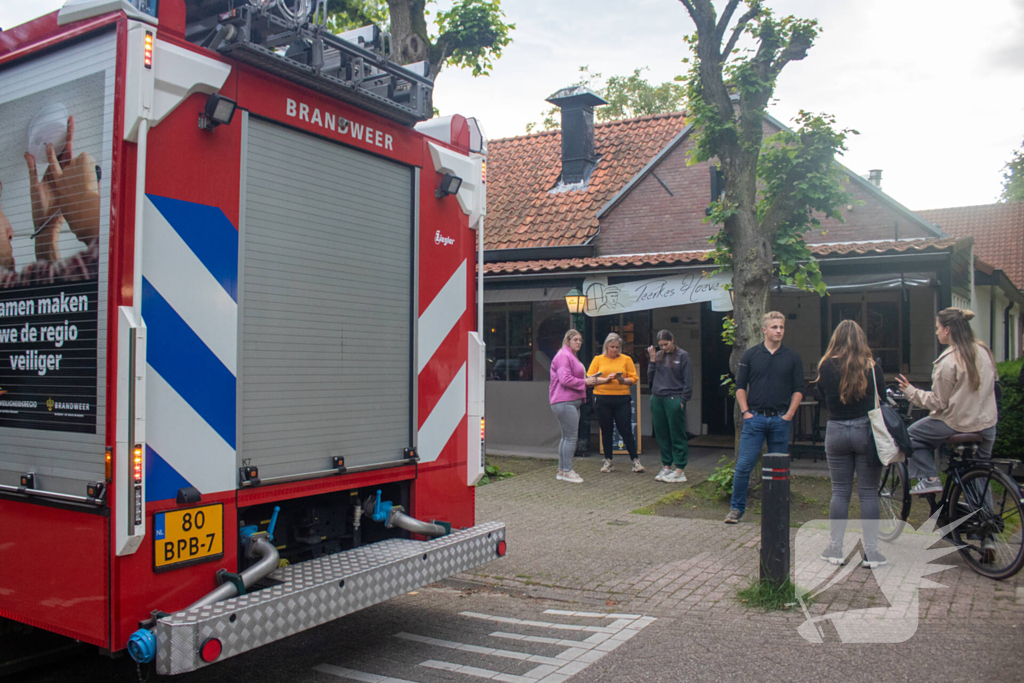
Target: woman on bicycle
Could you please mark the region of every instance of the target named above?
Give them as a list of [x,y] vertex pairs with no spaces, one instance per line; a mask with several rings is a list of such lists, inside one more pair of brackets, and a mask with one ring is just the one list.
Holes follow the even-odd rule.
[[873,568],[886,564],[886,558],[878,551],[879,519],[880,506],[878,492],[882,466],[876,452],[868,412],[875,407],[875,394],[884,395],[884,377],[874,360],[864,332],[856,322],[844,319],[836,328],[825,354],[819,363],[815,388],[829,410],[825,439],[825,450],[831,478],[832,494],[829,513],[830,525],[830,543],[821,557],[832,564],[844,564],[843,542],[855,472],[863,526],[864,556],[861,566]]
[[917,495],[942,492],[943,486],[937,475],[933,455],[934,449],[956,433],[977,432],[984,437],[978,448],[979,457],[991,458],[998,415],[994,390],[996,375],[994,361],[988,348],[976,339],[968,322],[974,317],[974,312],[951,307],[939,312],[936,321],[936,335],[940,344],[948,346],[933,364],[931,392],[917,389],[902,375],[897,376],[900,387],[911,404],[931,410],[931,414],[908,427],[913,449],[912,459],[908,464],[909,476],[920,480],[909,493]]

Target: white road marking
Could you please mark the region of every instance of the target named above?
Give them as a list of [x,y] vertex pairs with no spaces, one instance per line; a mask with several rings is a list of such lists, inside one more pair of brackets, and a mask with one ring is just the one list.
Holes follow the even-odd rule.
[[367,673],[327,664],[321,664],[313,668],[314,670],[339,677],[366,683],[416,683],[411,681]]
[[641,618],[642,615],[611,613],[579,612],[560,610],[552,610],[545,610],[543,614],[571,617],[594,618],[610,618],[635,620]]
[[543,656],[508,650],[484,647],[427,637],[403,632],[396,634],[396,637],[426,644],[488,656],[492,656],[559,666],[565,663],[562,660]]
[[[475,645],[405,632],[398,632],[394,637],[429,647],[438,647],[461,652],[465,655],[501,658],[537,664],[533,669],[521,674],[513,674],[486,668],[434,659],[425,660],[418,665],[426,668],[506,683],[563,683],[619,647],[657,619],[646,616],[548,610],[545,614],[564,617],[615,619],[609,626],[601,627],[529,620],[472,612],[461,612],[460,616],[505,624],[562,631],[566,630],[591,634],[582,640],[534,636],[498,631],[492,632],[488,636],[507,640],[558,646],[567,648],[554,658],[512,650]],[[313,668],[320,672],[365,683],[415,683],[410,681],[352,670],[342,667],[322,664]]]
[[462,616],[501,623],[569,631],[601,633],[616,633],[626,624],[633,622],[635,620],[620,620],[606,627],[586,626],[527,620],[489,615],[472,612],[460,612]]

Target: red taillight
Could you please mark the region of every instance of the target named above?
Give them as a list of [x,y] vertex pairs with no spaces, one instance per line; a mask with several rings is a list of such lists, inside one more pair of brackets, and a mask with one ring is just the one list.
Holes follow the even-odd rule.
[[211,638],[204,643],[200,650],[200,656],[205,663],[213,662],[221,655],[223,650],[221,642],[215,638]]
[[506,553],[506,542],[503,540],[498,543],[497,548],[497,553],[499,557],[503,557]]
[[144,64],[145,68],[150,69],[152,68],[153,60],[154,37],[152,32],[146,30],[144,41]]
[[480,426],[480,436],[482,443],[485,439],[485,418],[481,417]]
[[138,484],[142,484],[143,452],[142,445],[136,444],[133,450],[133,473],[134,483]]

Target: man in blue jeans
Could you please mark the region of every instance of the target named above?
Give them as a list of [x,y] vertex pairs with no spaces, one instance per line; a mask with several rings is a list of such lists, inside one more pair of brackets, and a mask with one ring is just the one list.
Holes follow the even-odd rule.
[[767,441],[769,453],[788,453],[791,423],[802,399],[803,381],[802,361],[796,352],[782,344],[785,327],[785,315],[776,311],[765,313],[762,329],[766,341],[747,350],[741,358],[736,379],[736,400],[742,411],[743,421],[738,457],[733,482],[731,509],[725,520],[726,525],[739,523],[745,511],[749,479],[763,444]]

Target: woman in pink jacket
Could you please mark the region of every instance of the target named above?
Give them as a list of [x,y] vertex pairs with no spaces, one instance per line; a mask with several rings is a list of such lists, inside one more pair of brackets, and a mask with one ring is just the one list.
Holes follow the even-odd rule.
[[578,435],[580,407],[586,396],[586,387],[607,383],[611,378],[597,377],[586,377],[584,366],[576,357],[583,343],[582,335],[576,329],[570,329],[564,337],[562,347],[551,361],[550,372],[549,399],[552,411],[560,422],[561,434],[557,479],[574,483],[582,483],[582,478],[573,470],[573,459]]

